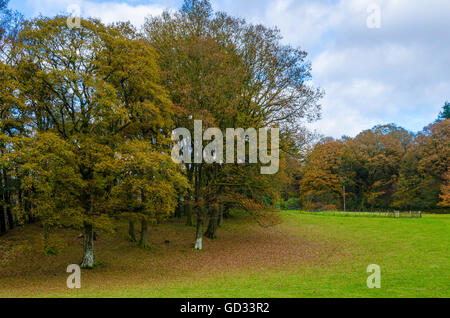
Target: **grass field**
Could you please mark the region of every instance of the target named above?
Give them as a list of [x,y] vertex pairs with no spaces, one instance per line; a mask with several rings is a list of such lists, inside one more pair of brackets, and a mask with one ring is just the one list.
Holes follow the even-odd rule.
[[[367,217],[344,217],[304,214],[291,211],[283,213],[281,225],[267,229],[259,227],[253,219],[244,215],[237,215],[227,221],[219,233],[219,241],[204,240],[204,251],[196,252],[191,246],[195,229],[184,227],[182,220],[175,220],[151,230],[152,250],[141,250],[125,240],[126,224],[120,225],[116,233],[112,235],[101,234],[96,244],[96,255],[100,265],[93,270],[82,272],[82,289],[69,291],[66,286],[66,265],[78,262],[81,257],[81,240],[77,238],[78,232],[73,230],[59,230],[53,237],[61,245],[59,256],[44,256],[40,251],[41,229],[35,225],[12,231],[0,238],[0,297],[232,297],[450,297],[450,215],[426,215],[421,219],[398,219]],[[366,269],[369,264],[378,264],[381,268],[381,289],[368,289],[366,285],[367,274]]]

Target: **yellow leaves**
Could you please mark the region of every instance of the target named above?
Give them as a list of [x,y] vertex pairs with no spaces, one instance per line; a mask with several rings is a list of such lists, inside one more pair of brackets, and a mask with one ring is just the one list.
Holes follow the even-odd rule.
[[85,134],[102,138],[109,138],[131,136],[147,131],[157,135],[160,128],[168,129],[171,124],[172,111],[171,102],[165,90],[160,84],[158,67],[153,49],[137,37],[133,29],[124,25],[104,26],[98,20],[87,19],[82,21],[81,28],[68,29],[64,17],[48,18],[41,17],[28,22],[21,33],[17,47],[20,61],[19,74],[24,85],[29,103],[34,105],[37,116],[45,116],[55,130],[66,139],[78,134]]
[[170,156],[157,151],[151,142],[144,140],[133,139],[122,143],[117,149],[115,155],[115,159],[117,167],[117,176],[120,181],[112,190],[112,195],[109,201],[111,208],[121,211],[121,214],[125,213],[136,218],[144,217],[149,221],[162,219],[173,213],[177,205],[178,193],[186,191],[188,187],[187,181],[179,167],[173,163]]
[[83,216],[82,218],[84,222],[87,222],[91,224],[97,229],[103,230],[104,231],[108,233],[112,233],[114,232],[114,228],[112,220],[108,214],[101,214],[99,215],[88,216],[84,215]]
[[14,160],[23,164],[16,166],[17,178],[21,179],[21,187],[26,200],[33,202],[33,213],[43,221],[52,226],[59,224],[62,217],[71,215],[76,207],[77,197],[76,193],[82,189],[83,184],[77,170],[77,163],[73,145],[72,145],[54,133],[49,132],[37,134],[32,138],[22,138],[15,146]]

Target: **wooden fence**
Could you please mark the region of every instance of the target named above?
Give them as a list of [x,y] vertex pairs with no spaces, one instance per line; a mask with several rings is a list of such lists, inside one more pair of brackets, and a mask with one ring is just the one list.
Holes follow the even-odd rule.
[[398,218],[422,218],[422,211],[368,211],[364,212],[352,211],[302,211],[301,213],[321,215],[336,216],[350,216],[373,217],[377,217]]

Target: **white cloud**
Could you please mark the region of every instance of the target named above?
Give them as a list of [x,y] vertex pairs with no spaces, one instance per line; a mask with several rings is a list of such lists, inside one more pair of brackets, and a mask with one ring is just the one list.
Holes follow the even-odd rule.
[[68,8],[74,5],[78,5],[81,11],[81,16],[86,17],[91,17],[100,18],[104,23],[108,23],[120,21],[129,21],[137,27],[141,26],[145,22],[145,18],[150,15],[158,15],[162,13],[165,7],[164,5],[154,4],[141,4],[135,5],[129,4],[123,1],[113,1],[99,2],[80,0],[27,0],[27,7],[33,9],[33,15],[37,15],[40,13],[47,15],[66,14],[68,13]]
[[[313,83],[327,91],[323,103],[323,120],[312,125],[320,133],[339,137],[344,134],[353,135],[376,124],[394,122],[411,130],[418,130],[435,119],[445,100],[450,100],[450,43],[448,33],[450,29],[450,1],[445,0],[230,0],[212,0],[214,8],[242,17],[253,23],[261,23],[271,26],[278,26],[288,43],[301,47],[310,53],[313,69]],[[143,23],[145,16],[159,14],[166,6],[179,7],[183,0],[155,0],[150,4],[134,4],[141,1],[129,1],[59,0],[27,0],[27,5],[37,13],[41,10],[47,15],[65,12],[69,4],[80,3],[83,15],[99,17],[105,22],[129,20],[138,26]],[[367,29],[368,7],[372,4],[379,4],[381,11],[381,29]]]
[[162,13],[164,9],[162,6],[156,5],[140,5],[134,6],[124,3],[97,3],[85,1],[83,4],[82,14],[86,16],[91,16],[98,17],[105,23],[110,23],[118,21],[129,21],[136,26],[140,26],[144,24],[145,18],[151,15],[158,15]]
[[[412,130],[418,130],[435,119],[445,100],[450,98],[450,43],[448,35],[450,28],[450,2],[445,0],[433,0],[425,2],[418,0],[380,0],[294,1],[279,0],[268,3],[260,22],[279,25],[288,42],[299,45],[312,53],[313,83],[325,89],[327,95],[323,101],[323,120],[310,126],[322,133],[338,137],[344,134],[352,135],[375,124],[395,122]],[[373,2],[381,7],[381,29],[368,29],[366,23],[368,15],[367,8]]]

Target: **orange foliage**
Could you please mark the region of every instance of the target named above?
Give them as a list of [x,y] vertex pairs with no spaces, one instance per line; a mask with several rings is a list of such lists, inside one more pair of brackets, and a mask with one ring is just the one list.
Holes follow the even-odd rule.
[[442,193],[440,196],[441,200],[442,200],[439,204],[440,206],[445,207],[450,207],[450,168],[449,170],[445,175],[445,182],[442,186]]

